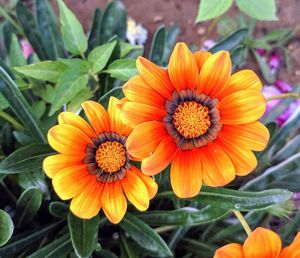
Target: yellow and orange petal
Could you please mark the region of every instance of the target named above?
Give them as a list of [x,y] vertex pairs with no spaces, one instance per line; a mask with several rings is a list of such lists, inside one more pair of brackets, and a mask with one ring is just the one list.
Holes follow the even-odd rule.
[[216,250],[213,258],[227,258],[231,257],[250,258],[300,258],[300,231],[297,235],[293,241],[290,245],[282,249],[282,243],[279,235],[271,230],[261,227],[257,227],[248,237],[245,241],[243,245],[232,243],[224,246]]
[[[144,58],[139,58],[136,63],[140,74],[128,81],[123,89],[126,99],[122,105],[122,120],[134,128],[128,139],[128,150],[131,154],[143,159],[141,170],[147,175],[154,175],[161,172],[171,163],[171,182],[173,189],[177,196],[185,198],[194,196],[198,193],[203,182],[211,186],[223,186],[234,180],[236,175],[241,176],[246,175],[255,169],[257,161],[252,151],[262,151],[266,146],[269,139],[269,133],[266,127],[258,121],[265,111],[266,101],[261,92],[261,82],[255,73],[250,70],[243,70],[231,75],[232,66],[229,53],[225,51],[220,51],[214,54],[204,51],[198,51],[192,54],[187,45],[181,42],[176,45],[171,55],[167,70],[156,65]],[[197,168],[197,172],[190,173],[190,168]],[[194,158],[195,152],[199,157],[199,161]],[[189,164],[188,166],[181,165],[185,162]]]
[[149,205],[149,201],[157,192],[157,185],[153,179],[145,175],[130,163],[131,158],[138,159],[129,155],[126,145],[127,137],[131,134],[132,128],[124,124],[120,116],[119,107],[122,103],[118,99],[111,97],[109,103],[107,112],[99,103],[91,101],[84,102],[82,106],[89,121],[89,123],[79,116],[70,112],[63,112],[58,116],[59,124],[51,128],[48,133],[48,139],[49,143],[59,154],[47,157],[43,163],[43,168],[47,176],[51,177],[54,190],[61,199],[66,200],[71,199],[70,208],[73,214],[84,219],[89,219],[97,215],[102,208],[109,220],[113,223],[117,223],[121,221],[126,212],[128,199],[138,210],[145,211]]

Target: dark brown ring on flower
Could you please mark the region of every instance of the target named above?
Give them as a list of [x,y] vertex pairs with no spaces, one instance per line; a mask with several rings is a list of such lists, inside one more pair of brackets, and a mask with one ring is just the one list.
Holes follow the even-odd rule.
[[[102,182],[106,182],[111,183],[123,179],[126,174],[126,172],[131,166],[129,162],[130,158],[126,148],[126,137],[113,132],[109,133],[105,132],[100,134],[95,138],[92,138],[93,144],[88,144],[86,150],[86,155],[82,163],[87,164],[87,168],[90,174],[95,175],[97,179],[97,181]],[[99,149],[102,147],[106,147],[110,145],[116,145],[120,150],[120,145],[123,149],[124,156],[119,158],[121,159],[119,167],[114,163],[114,167],[109,172],[107,168],[106,170],[108,164],[103,165],[103,163],[99,162],[100,155],[99,157]],[[118,168],[117,170],[112,170],[117,166]],[[98,165],[101,164],[106,168],[104,168]]]
[[[203,93],[198,95],[194,91],[187,89],[189,90],[183,90],[179,93],[176,91],[173,92],[171,100],[166,100],[165,105],[165,109],[167,114],[162,120],[169,135],[172,136],[177,147],[183,150],[189,150],[195,147],[199,147],[204,146],[213,141],[217,138],[218,132],[222,129],[222,125],[220,122],[220,114],[217,108],[217,104],[219,103],[219,100],[215,98],[213,99]],[[202,119],[201,121],[206,124],[195,124],[197,132],[185,133],[178,126],[178,124],[175,124],[174,115],[180,108],[184,107],[185,104],[197,109],[199,110],[194,111],[199,113],[202,117],[196,119]],[[206,112],[202,114],[201,112]],[[176,120],[178,118],[175,116]],[[191,122],[198,121],[196,120]]]

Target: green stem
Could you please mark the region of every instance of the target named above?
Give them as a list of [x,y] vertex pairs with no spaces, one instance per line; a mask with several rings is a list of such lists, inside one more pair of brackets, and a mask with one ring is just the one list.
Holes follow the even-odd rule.
[[233,211],[233,212],[243,227],[248,236],[250,236],[251,232],[252,233],[251,229],[248,224],[244,217],[241,213],[240,211],[234,210]]
[[0,117],[1,117],[9,122],[13,125],[15,129],[18,129],[23,130],[24,128],[18,121],[11,116],[5,112],[1,110],[0,111]]
[[271,101],[275,99],[282,99],[291,97],[300,98],[300,97],[299,93],[283,93],[285,94],[274,95],[276,96],[271,96],[266,98],[267,101]]
[[159,227],[154,230],[158,233],[162,233],[165,232],[178,228],[178,226],[161,226],[163,227]]

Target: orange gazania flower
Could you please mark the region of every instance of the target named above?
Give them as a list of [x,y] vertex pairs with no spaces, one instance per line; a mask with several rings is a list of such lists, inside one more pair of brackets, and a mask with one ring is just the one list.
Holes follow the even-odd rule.
[[63,112],[58,116],[59,124],[51,128],[48,133],[48,139],[49,143],[59,154],[47,157],[43,163],[43,168],[47,175],[52,179],[52,183],[55,191],[60,198],[64,200],[72,199],[70,206],[71,211],[77,216],[84,219],[88,219],[97,215],[101,207],[108,218],[113,223],[118,223],[123,217],[127,208],[127,201],[125,197],[139,210],[143,211],[147,209],[149,205],[149,199],[154,197],[157,191],[157,185],[151,177],[146,176],[130,162],[131,157],[128,153],[126,147],[126,141],[132,130],[131,128],[122,123],[116,106],[120,102],[115,98],[111,97],[109,103],[108,112],[98,103],[91,101],[84,102],[82,106],[89,121],[90,125],[81,117],[71,112]]
[[157,66],[145,58],[139,57],[136,64],[140,74],[132,78],[124,85],[123,90],[126,97],[122,103],[122,120],[134,129],[127,142],[127,147],[130,154],[142,159],[142,172],[148,175],[154,175],[162,171],[172,162],[170,176],[173,189],[176,195],[183,198],[195,196],[200,190],[202,182],[210,186],[222,186],[232,181],[236,175],[242,176],[247,174],[255,168],[257,164],[256,158],[252,151],[260,151],[264,149],[269,139],[269,133],[266,127],[257,120],[263,115],[266,105],[266,101],[261,92],[262,85],[259,79],[252,70],[243,70],[231,75],[231,60],[228,52],[222,51],[212,55],[208,52],[199,51],[192,54],[185,43],[178,43],[172,53],[167,70]]
[[215,253],[214,258],[271,258],[300,258],[300,231],[297,235],[293,241],[290,245],[282,249],[282,245],[280,237],[274,232],[268,229],[263,228],[259,227],[260,228],[255,229],[251,234],[246,240],[243,245],[232,243],[224,246],[218,249]]

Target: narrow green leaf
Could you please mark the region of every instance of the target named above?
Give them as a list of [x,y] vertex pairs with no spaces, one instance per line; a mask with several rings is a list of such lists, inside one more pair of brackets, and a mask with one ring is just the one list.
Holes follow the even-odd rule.
[[63,73],[55,90],[55,96],[49,114],[49,116],[53,115],[56,111],[60,109],[63,105],[70,102],[82,89],[86,88],[87,84],[89,80],[89,76],[87,74],[81,75],[79,75],[72,70],[67,70],[67,71]]
[[300,135],[297,135],[296,137],[292,139],[282,148],[271,158],[271,162],[274,163],[278,163],[287,159],[298,152],[300,148]]
[[88,42],[82,27],[80,23],[76,17],[72,12],[65,4],[62,0],[58,0],[58,2],[60,13],[60,21],[62,25],[61,29],[62,31],[63,39],[65,46],[69,52],[83,56],[85,51],[87,50]]
[[233,0],[201,0],[200,3],[198,13],[196,20],[196,23],[199,22],[205,21],[219,16],[226,12],[231,6],[233,2]]
[[54,216],[59,218],[63,218],[67,217],[69,212],[69,209],[68,205],[62,202],[54,201],[55,202],[51,202],[49,206],[49,212]]
[[277,16],[276,15],[276,4],[275,0],[252,0],[250,4],[248,0],[236,0],[236,3],[239,9],[251,17],[258,20],[278,20]]
[[17,5],[16,6],[16,13],[19,21],[23,28],[25,34],[29,42],[32,46],[34,50],[37,54],[40,60],[47,60],[48,58],[45,48],[43,44],[42,36],[36,22],[35,18],[27,7],[19,1]]
[[25,66],[27,63],[23,55],[22,50],[19,43],[18,39],[14,33],[12,36],[11,43],[9,51],[9,58],[11,67],[20,66]]
[[0,174],[8,174],[25,173],[29,173],[33,171],[42,167],[42,160],[54,151],[48,145],[44,144],[33,144],[18,149],[3,160],[0,164]]
[[61,36],[58,30],[57,24],[53,10],[47,0],[37,0],[35,1],[36,11],[36,15],[39,29],[42,36],[43,44],[45,46],[45,50],[49,59],[54,60],[63,55],[63,51],[62,42]]
[[34,187],[25,190],[21,195],[17,202],[15,219],[16,227],[24,226],[25,225],[32,220],[32,219],[38,211],[41,205],[42,201],[42,194],[38,188]]
[[125,58],[129,53],[135,50],[143,51],[143,46],[141,45],[132,45],[128,43],[121,41],[120,40],[121,54],[121,58]]
[[92,98],[93,97],[93,93],[90,88],[86,87],[78,92],[76,96],[73,97],[71,101],[67,106],[67,111],[72,112],[77,112],[79,108],[80,108],[82,103]]
[[1,231],[0,238],[0,247],[7,243],[9,239],[10,239],[12,235],[14,230],[14,226],[12,221],[10,217],[6,212],[1,209],[0,210],[0,233]]
[[110,97],[113,96],[119,99],[122,99],[120,98],[124,97],[124,93],[123,92],[122,87],[116,87],[114,88],[109,91],[104,95],[99,98],[98,102],[103,106],[106,108],[108,107]]
[[9,107],[9,103],[0,91],[0,110],[3,110]]
[[130,258],[138,258],[137,254],[135,252],[135,248],[132,247],[124,235],[125,234],[121,234],[120,236],[121,242],[121,250],[123,250],[125,257]]
[[88,51],[89,53],[92,49],[101,44],[101,29],[102,15],[102,11],[98,8],[95,9],[92,27],[88,40]]
[[178,38],[180,32],[180,28],[177,26],[172,26],[167,32],[166,45],[165,47],[163,61],[164,61],[163,65],[167,65],[167,64],[169,60],[170,55],[173,50]]
[[27,257],[28,258],[39,258],[43,257],[44,258],[48,258],[65,257],[72,249],[72,245],[69,233],[66,233],[66,234],[54,240],[54,241],[47,245],[39,249],[35,252]]
[[150,227],[142,221],[135,216],[127,212],[120,224],[122,228],[139,246],[148,251],[153,255],[168,256],[172,256],[172,253],[162,238]]
[[157,226],[170,225],[185,225],[192,226],[211,223],[225,216],[229,212],[221,208],[209,206],[206,207],[199,210],[195,208],[191,207],[187,207],[175,210],[157,211],[149,211],[146,213],[142,213],[137,216],[148,224]]
[[46,138],[41,128],[41,123],[37,120],[36,120],[32,114],[31,108],[30,106],[20,91],[18,87],[12,79],[4,69],[0,67],[0,82],[0,91],[8,101],[12,110],[17,118],[21,121],[32,137],[38,141],[43,142],[47,142]]
[[163,61],[164,53],[166,46],[166,30],[164,25],[162,25],[156,30],[152,40],[149,57],[151,61],[158,65],[162,65]]
[[271,83],[271,84],[275,82],[276,78],[275,79],[275,74],[271,72],[271,71],[265,59],[262,58],[256,51],[252,51],[253,54],[262,73],[264,79],[269,83]]
[[15,70],[21,74],[26,76],[27,77],[40,80],[54,82],[54,83],[58,82],[59,79],[62,73],[67,69],[66,65],[59,61],[45,61],[37,63],[21,67],[16,67]]
[[136,66],[136,60],[134,59],[119,59],[117,60],[116,60],[107,67],[109,68],[101,72],[106,73],[108,73],[114,78],[125,81],[129,80],[133,76],[138,74]]
[[108,42],[113,36],[117,35],[119,39],[124,40],[126,39],[127,21],[127,16],[126,11],[122,3],[117,1],[113,1],[108,4],[108,5],[104,12],[101,24],[101,42],[104,43]]
[[244,28],[242,29],[240,29],[234,32],[230,35],[224,39],[220,42],[217,43],[214,47],[209,50],[209,52],[214,53],[215,53],[221,50],[225,50],[230,51],[235,48],[240,44],[241,44],[248,34],[248,30]]
[[98,237],[98,235],[99,217],[97,216],[89,220],[84,220],[79,218],[75,216],[71,213],[69,213],[68,219],[68,223],[72,241],[73,246],[76,253],[79,257],[89,257],[92,253],[97,243]]
[[92,50],[88,57],[88,60],[91,64],[91,71],[93,74],[97,74],[98,73],[105,67],[109,60],[114,49],[116,45],[116,41],[115,41],[108,43],[95,48]]

